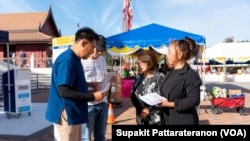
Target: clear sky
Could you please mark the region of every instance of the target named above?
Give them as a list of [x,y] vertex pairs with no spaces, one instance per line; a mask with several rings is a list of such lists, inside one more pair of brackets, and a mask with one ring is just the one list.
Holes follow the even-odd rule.
[[[132,0],[132,8],[134,17],[132,21],[132,29],[134,29],[151,23],[155,23],[172,28],[196,34],[203,35],[206,39],[207,47],[211,46],[223,41],[228,37],[234,37],[234,41],[250,40],[250,0]],[[122,32],[122,0],[0,0],[0,13],[12,13],[35,12],[47,11],[51,5],[53,15],[58,29],[60,29],[63,36],[74,35],[77,29],[77,23],[79,23],[80,27],[87,26],[93,28],[98,33],[108,37]]]

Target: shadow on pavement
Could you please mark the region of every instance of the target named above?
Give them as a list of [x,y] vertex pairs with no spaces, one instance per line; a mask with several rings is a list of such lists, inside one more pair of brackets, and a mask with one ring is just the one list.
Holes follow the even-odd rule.
[[131,104],[130,98],[124,98],[122,99],[121,100],[121,107],[114,107],[113,105],[114,109],[114,113],[115,117],[118,117],[119,116],[130,108],[133,107],[132,102]]
[[199,123],[201,125],[209,125],[209,120],[200,120]]

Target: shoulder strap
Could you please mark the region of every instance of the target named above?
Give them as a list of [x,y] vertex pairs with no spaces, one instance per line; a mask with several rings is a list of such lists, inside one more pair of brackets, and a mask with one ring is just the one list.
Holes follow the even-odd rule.
[[160,86],[162,83],[161,84],[162,78],[161,77],[161,73],[157,72],[156,77],[156,81],[157,85],[158,93],[160,92]]
[[145,77],[141,74],[139,74],[139,75],[135,77],[134,81],[134,85],[133,89],[135,90],[137,88],[144,78]]

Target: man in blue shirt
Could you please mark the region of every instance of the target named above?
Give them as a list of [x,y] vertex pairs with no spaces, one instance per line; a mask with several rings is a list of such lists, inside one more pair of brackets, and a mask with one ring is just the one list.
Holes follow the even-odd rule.
[[70,49],[68,49],[59,55],[55,61],[52,70],[52,75],[50,91],[47,109],[45,114],[45,118],[49,121],[53,123],[54,127],[54,136],[57,141],[81,141],[82,124],[88,122],[88,108],[87,101],[100,101],[106,95],[101,92],[88,93],[88,85],[85,79],[83,69],[81,62],[81,59],[87,59],[94,50],[96,46],[96,41],[98,41],[98,36],[95,31],[87,27],[85,27],[78,30],[75,35],[75,41]]

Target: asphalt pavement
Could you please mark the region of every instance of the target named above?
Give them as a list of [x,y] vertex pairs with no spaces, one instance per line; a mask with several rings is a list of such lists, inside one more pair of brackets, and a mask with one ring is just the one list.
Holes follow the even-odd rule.
[[[206,91],[209,91],[215,86],[228,89],[241,89],[246,95],[244,101],[244,105],[245,115],[240,115],[236,107],[218,107],[220,112],[216,113],[217,114],[213,113],[211,109],[212,105],[210,100],[208,99],[201,101],[199,111],[200,125],[250,125],[250,117],[249,119],[250,113],[250,82],[209,82],[205,84],[206,88]],[[107,125],[107,130],[106,137],[107,141],[112,141],[112,125],[116,124],[117,125],[136,125],[135,118],[135,109],[132,104],[129,97],[121,99],[121,107],[117,107],[116,105],[113,105],[113,111],[115,119],[115,122]],[[0,134],[0,141],[28,141],[26,140],[33,141],[53,141],[53,125],[48,127],[44,128],[39,131],[28,136],[12,135],[7,135]],[[45,91],[40,91],[32,94],[32,103],[47,103],[48,97],[48,90],[43,90]],[[17,122],[18,125],[13,125],[12,127],[8,127],[8,129],[11,133],[11,130],[16,131],[14,132],[20,131],[20,134],[24,130],[22,126],[24,122]],[[44,121],[44,114],[41,114],[42,117],[33,120],[28,122],[40,122],[41,119],[42,118]],[[0,128],[5,128],[0,125]],[[1,98],[0,101],[1,103]]]

